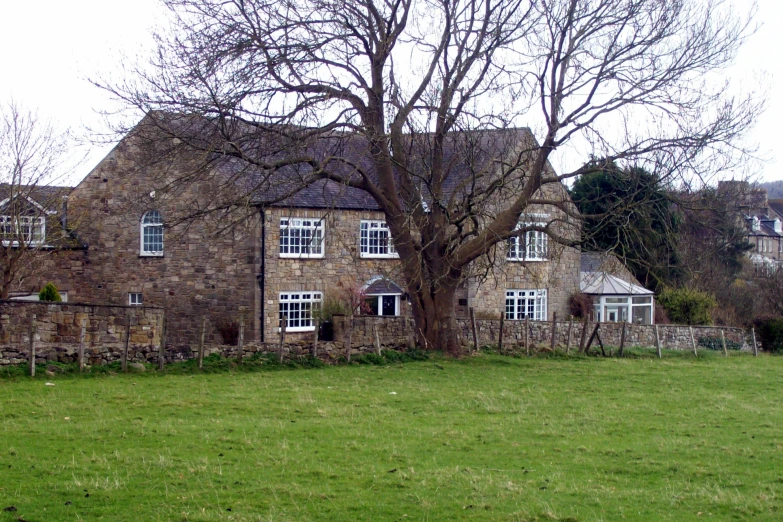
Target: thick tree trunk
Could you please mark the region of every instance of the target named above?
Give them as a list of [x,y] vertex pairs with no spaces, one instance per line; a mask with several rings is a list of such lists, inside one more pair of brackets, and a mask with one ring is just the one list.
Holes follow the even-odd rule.
[[460,356],[462,349],[458,342],[455,308],[456,285],[447,285],[439,284],[430,289],[423,289],[412,298],[412,305],[415,323],[417,344],[421,349],[436,350],[455,356]]

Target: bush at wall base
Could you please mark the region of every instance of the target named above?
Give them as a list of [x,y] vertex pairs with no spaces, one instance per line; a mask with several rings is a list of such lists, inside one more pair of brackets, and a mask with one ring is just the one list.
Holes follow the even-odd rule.
[[761,317],[754,320],[754,325],[758,338],[763,350],[775,353],[783,353],[783,317]]
[[56,302],[61,302],[62,300],[57,288],[53,283],[49,282],[44,287],[39,294],[39,301]]

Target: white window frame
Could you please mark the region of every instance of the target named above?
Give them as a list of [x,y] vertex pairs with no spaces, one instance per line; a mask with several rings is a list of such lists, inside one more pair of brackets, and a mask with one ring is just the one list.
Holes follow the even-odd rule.
[[[39,247],[45,245],[46,235],[46,219],[42,216],[20,216],[0,215],[0,236],[9,237],[13,239],[2,239],[3,246],[19,246],[18,238],[23,234],[22,227],[27,227],[27,233],[24,242],[26,246],[33,247]],[[36,236],[35,230],[38,231]]]
[[[637,294],[635,295],[602,295],[594,300],[594,310],[597,322],[609,322],[607,309],[611,308],[620,310],[620,316],[616,322],[622,322],[622,315],[624,314],[627,321],[632,323],[634,308],[649,308],[650,312],[650,324],[655,324],[655,303],[652,294]],[[642,303],[634,303],[633,298],[643,298],[648,299],[648,302]],[[606,301],[611,299],[611,303]],[[623,313],[622,309],[626,310]]]
[[[161,213],[157,210],[153,210],[146,211],[142,216],[140,222],[140,246],[139,255],[145,257],[164,257],[165,243],[163,219]],[[161,233],[161,251],[151,251],[145,250],[145,230],[148,228],[153,228],[156,227],[160,227]],[[160,223],[145,223],[147,216],[155,211],[160,218]]]
[[[547,289],[507,289],[505,295],[504,308],[505,320],[524,320],[529,311],[530,301],[532,301],[533,309],[532,315],[528,316],[530,320],[537,321],[547,321]],[[520,302],[525,303],[520,307]],[[513,300],[513,304],[509,303]]]
[[[322,292],[310,291],[290,291],[286,292],[280,292],[279,296],[278,315],[278,323],[281,324],[284,313],[289,318],[286,327],[286,332],[302,332],[313,331],[315,328],[315,322],[312,315],[312,311],[321,305],[323,297]],[[296,305],[296,310],[292,310],[292,305]],[[296,318],[291,316],[296,314]]]
[[366,296],[367,300],[375,298],[377,299],[377,304],[378,316],[382,316],[382,297],[395,297],[395,312],[393,316],[383,316],[386,317],[395,317],[400,316],[400,312],[401,294],[395,293],[385,293],[383,294],[367,294]]
[[129,306],[143,306],[143,294],[140,292],[128,292],[128,302]]
[[[279,257],[284,258],[324,258],[325,246],[324,240],[325,236],[324,222],[322,218],[302,218],[286,217],[280,219]],[[299,240],[299,245],[293,245],[291,240]]]
[[[509,261],[531,261],[538,262],[548,260],[548,236],[546,232],[530,230],[521,235],[519,235],[509,238],[507,242],[507,254],[506,259]],[[524,221],[520,222],[517,226],[517,230],[532,226],[541,227],[547,226],[548,215],[539,215],[535,214],[526,216]]]
[[[361,220],[360,225],[360,258],[384,258],[393,259],[400,258],[394,247],[392,237],[385,220]],[[371,237],[373,232],[377,235],[378,245],[374,247],[370,245]],[[383,253],[370,251],[374,249],[385,251]],[[385,241],[385,246],[380,243]]]

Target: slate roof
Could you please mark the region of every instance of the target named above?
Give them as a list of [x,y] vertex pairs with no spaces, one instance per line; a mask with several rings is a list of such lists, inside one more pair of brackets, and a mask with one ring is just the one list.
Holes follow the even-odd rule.
[[[146,124],[154,132],[167,128],[171,136],[177,135],[205,150],[212,150],[209,160],[217,173],[238,184],[241,190],[252,195],[252,203],[261,206],[378,210],[378,205],[366,192],[329,180],[312,181],[314,171],[311,165],[303,163],[266,170],[250,163],[270,165],[294,156],[310,157],[321,163],[328,163],[329,171],[344,178],[356,181],[361,179],[359,168],[371,179],[377,179],[371,159],[372,155],[369,141],[361,135],[339,132],[300,139],[283,135],[283,130],[292,134],[306,134],[308,129],[292,127],[263,127],[245,122],[221,122],[221,128],[214,121],[196,117],[149,113]],[[524,139],[535,144],[535,139],[528,127],[497,130],[456,132],[448,134],[445,145],[446,175],[443,185],[442,197],[453,195],[476,173],[492,167],[492,162],[503,161]],[[430,166],[429,148],[432,135],[417,134],[408,143],[409,167],[416,174],[425,178]],[[228,143],[252,162],[219,153]],[[423,182],[420,187],[424,201],[429,204],[431,199]],[[145,125],[144,119],[138,127],[142,133]]]
[[[60,186],[22,186],[16,185],[17,193],[28,197],[36,202],[49,211],[53,211],[60,212],[62,204],[62,198],[70,193],[74,187]],[[0,202],[6,199],[11,195],[12,185],[5,183],[0,183]]]
[[580,289],[583,293],[595,295],[653,295],[653,292],[642,287],[625,281],[619,278],[604,272],[595,272],[587,271],[580,274]]
[[388,279],[382,278],[372,283],[364,290],[367,295],[392,294],[402,294],[403,292],[397,285]]

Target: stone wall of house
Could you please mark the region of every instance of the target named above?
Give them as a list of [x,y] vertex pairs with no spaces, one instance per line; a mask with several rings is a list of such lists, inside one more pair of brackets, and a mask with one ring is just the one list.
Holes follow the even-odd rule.
[[35,329],[36,360],[42,363],[47,361],[74,362],[80,342],[82,322],[85,321],[85,363],[90,364],[101,364],[120,359],[129,331],[129,351],[135,359],[137,354],[156,352],[160,344],[161,327],[163,323],[163,309],[146,307],[112,306],[70,303],[53,303],[10,301],[0,301],[0,365],[25,363],[29,360],[31,322]]
[[[405,292],[399,270],[399,260],[384,258],[363,258],[360,254],[360,224],[362,219],[383,220],[383,214],[379,212],[350,210],[317,210],[272,208],[265,211],[265,231],[266,240],[264,296],[264,341],[277,339],[279,335],[279,297],[281,292],[321,292],[325,298],[347,299],[352,291],[360,290],[375,278],[382,277],[394,282]],[[286,258],[280,256],[280,219],[289,217],[324,219],[324,256],[319,258]],[[312,339],[313,332],[289,332],[288,336],[293,339]],[[403,316],[410,315],[410,304],[403,298],[400,303],[400,311]]]
[[[200,335],[202,316],[208,315],[207,342],[222,342],[217,324],[236,321],[241,310],[246,311],[248,339],[255,339],[258,329],[258,304],[260,300],[256,278],[260,268],[259,223],[257,212],[250,208],[246,214],[209,214],[198,220],[186,219],[192,211],[204,207],[216,197],[218,189],[208,183],[209,176],[199,177],[192,163],[181,158],[172,162],[158,160],[131,136],[123,140],[71,193],[69,205],[69,221],[88,248],[81,266],[74,264],[71,270],[79,271],[79,283],[68,285],[69,301],[92,302],[119,305],[129,305],[129,293],[142,293],[144,305],[166,308],[170,341],[177,346],[196,343]],[[165,224],[163,255],[158,257],[141,256],[141,217],[149,210],[159,210]],[[187,183],[173,183],[188,174],[194,178]]]
[[10,289],[10,293],[18,293],[37,294],[49,282],[53,283],[61,293],[67,292],[69,300],[73,301],[83,283],[85,268],[88,262],[87,250],[54,250],[30,251],[23,263],[22,269],[16,276]]

